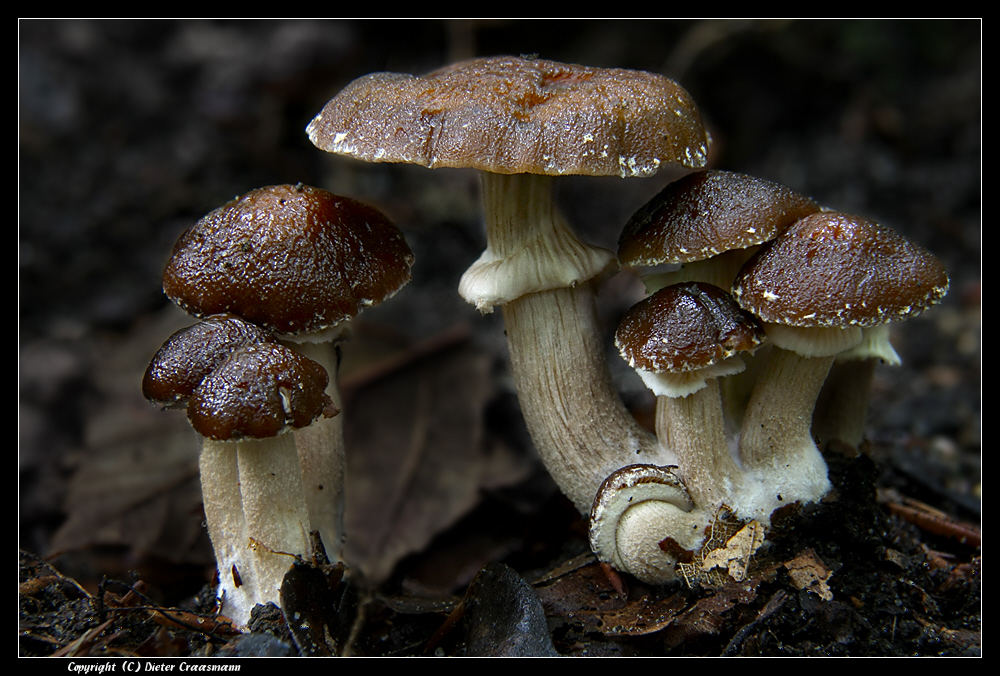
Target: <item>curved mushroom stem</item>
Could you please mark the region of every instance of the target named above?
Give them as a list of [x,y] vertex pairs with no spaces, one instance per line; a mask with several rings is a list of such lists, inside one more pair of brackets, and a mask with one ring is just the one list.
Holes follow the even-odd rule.
[[604,478],[621,467],[639,462],[666,465],[673,461],[653,435],[642,428],[625,409],[609,375],[594,302],[593,278],[613,264],[612,253],[580,243],[566,225],[554,207],[550,177],[531,175],[483,175],[489,246],[482,256],[462,278],[461,294],[482,309],[502,302],[513,375],[528,429],[545,465],[562,490],[583,514],[589,513],[595,495]]
[[650,584],[665,584],[678,579],[676,564],[690,561],[702,546],[710,519],[705,510],[695,508],[683,484],[670,468],[647,465],[631,465],[612,473],[601,486],[595,498],[591,513],[590,534],[591,547],[599,560]]
[[511,367],[523,414],[535,445],[543,461],[565,495],[570,498],[582,513],[588,513],[598,489],[607,476],[624,466],[632,464],[666,464],[672,460],[652,435],[638,425],[625,408],[612,384],[601,345],[590,283],[574,287],[527,295],[504,306],[504,317],[510,351]]

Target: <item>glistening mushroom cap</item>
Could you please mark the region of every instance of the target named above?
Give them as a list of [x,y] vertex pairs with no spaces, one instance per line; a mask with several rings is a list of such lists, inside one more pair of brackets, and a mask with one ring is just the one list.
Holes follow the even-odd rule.
[[756,318],[741,309],[724,290],[709,284],[696,282],[668,286],[636,304],[626,312],[616,333],[615,342],[624,359],[634,368],[652,372],[685,372],[703,369],[722,362],[739,352],[754,350],[763,341],[763,330]]
[[203,321],[175,332],[154,355],[144,375],[142,389],[144,396],[151,402],[170,407],[186,404],[198,385],[236,350],[254,343],[276,343],[274,337],[267,331],[235,315],[223,314],[208,317]]
[[195,391],[188,405],[188,416],[195,430],[204,437],[220,441],[248,438],[262,439],[275,436],[289,429],[306,427],[319,417],[333,417],[338,411],[325,391],[329,376],[319,364],[279,344],[259,343],[240,348],[202,381]]
[[179,239],[163,274],[164,291],[176,304],[197,317],[230,311],[270,330],[288,335],[320,331],[356,316],[361,309],[385,301],[409,281],[413,256],[401,233],[383,214],[365,204],[302,184],[273,186],[256,189],[205,216]]
[[748,248],[772,240],[798,220],[821,209],[819,205],[809,198],[776,183],[738,173],[721,171],[701,171],[686,176],[670,184],[632,216],[620,236],[618,258],[623,265],[650,266],[666,263],[684,263],[703,260],[731,250]]
[[733,285],[733,292],[740,305],[766,322],[799,327],[869,327],[917,315],[941,301],[948,289],[948,277],[941,262],[925,249],[891,230],[867,219],[834,212],[822,212],[803,218],[745,264]]
[[537,59],[497,57],[460,62],[420,77],[395,73],[376,73],[355,80],[326,105],[306,129],[311,140],[318,148],[372,162],[404,162],[430,167],[467,167],[498,174],[512,174],[649,176],[670,163],[696,169],[706,165],[709,141],[695,103],[685,90],[668,78],[648,72],[617,69],[601,69]]

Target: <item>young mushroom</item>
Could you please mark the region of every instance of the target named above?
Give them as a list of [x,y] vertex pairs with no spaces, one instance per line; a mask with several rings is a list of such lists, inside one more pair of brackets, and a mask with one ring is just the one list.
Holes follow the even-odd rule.
[[174,334],[154,356],[143,379],[143,394],[154,403],[173,407],[186,406],[191,424],[203,440],[200,464],[206,521],[217,558],[221,612],[244,627],[255,604],[277,602],[282,578],[293,562],[287,555],[310,556],[309,533],[311,529],[304,496],[296,446],[288,429],[307,427],[319,419],[333,417],[338,411],[325,391],[328,380],[327,372],[318,364],[279,344],[269,333],[234,315],[219,315]]
[[648,465],[631,465],[614,472],[602,483],[592,506],[589,533],[591,547],[600,561],[650,584],[667,584],[678,579],[677,563],[689,563],[703,544],[712,513],[694,506],[682,481],[671,468]]
[[836,355],[861,343],[863,329],[914,316],[940,301],[948,290],[948,278],[940,262],[924,249],[892,231],[866,219],[833,212],[822,212],[802,219],[744,264],[732,288],[740,305],[760,318],[775,348],[753,392],[742,426],[739,451],[745,468],[765,486],[761,514],[793,502],[815,502],[829,490],[826,465],[810,434],[814,405]]
[[620,322],[615,341],[622,356],[657,396],[656,429],[660,440],[677,454],[679,473],[695,505],[711,512],[725,505],[740,518],[754,518],[753,509],[746,510],[742,502],[744,489],[742,471],[731,452],[726,438],[719,384],[720,378],[741,372],[745,368],[739,353],[752,353],[764,340],[764,330],[757,319],[743,309],[722,289],[706,283],[694,282],[665,287],[630,308]]
[[[689,281],[707,282],[729,292],[734,278],[745,261],[764,244],[772,240],[801,218],[821,210],[819,205],[812,200],[784,186],[759,178],[729,171],[707,170],[690,174],[668,185],[630,218],[619,238],[618,257],[623,266],[651,269],[641,275],[650,294],[666,285]],[[728,433],[738,433],[744,411],[752,389],[756,357],[748,362],[747,370],[720,383]],[[666,265],[683,267],[670,272],[655,272]]]
[[[336,378],[337,369],[336,342],[344,337],[349,323],[363,308],[381,303],[409,282],[413,257],[400,231],[380,212],[359,202],[302,184],[258,188],[206,215],[179,239],[162,277],[167,296],[188,312],[198,317],[229,311],[295,342],[296,349],[320,363],[329,375],[328,395],[339,406]],[[311,523],[320,534],[330,559],[340,560],[343,540],[343,484],[344,456],[342,418],[325,419],[295,434]]]
[[610,476],[600,489],[591,516],[591,545],[599,559],[648,583],[661,584],[677,579],[677,563],[690,563],[703,545],[706,529],[721,510],[731,510],[739,519],[754,520],[753,492],[731,450],[725,432],[718,379],[741,371],[744,365],[738,354],[751,352],[759,346],[765,336],[758,320],[741,309],[725,291],[706,283],[696,282],[667,286],[633,306],[621,320],[615,341],[622,356],[657,396],[656,428],[659,439],[677,454],[677,468],[635,465]]
[[666,77],[645,72],[591,68],[537,59],[501,57],[461,62],[421,77],[381,72],[356,80],[330,101],[308,127],[309,138],[321,149],[373,162],[407,162],[429,167],[466,167],[481,170],[488,240],[486,251],[463,276],[459,293],[485,313],[502,304],[516,388],[530,433],[548,471],[581,512],[588,513],[601,483],[612,471],[637,462],[666,465],[673,457],[630,417],[611,383],[594,306],[594,280],[616,266],[613,253],[580,242],[559,214],[552,196],[553,177],[572,174],[596,176],[650,176],[669,167],[687,170],[705,166],[709,142],[695,104],[684,90]]

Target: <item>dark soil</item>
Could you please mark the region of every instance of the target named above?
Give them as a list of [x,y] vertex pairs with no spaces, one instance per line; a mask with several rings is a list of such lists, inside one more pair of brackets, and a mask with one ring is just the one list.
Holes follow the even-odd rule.
[[[19,23],[20,144],[19,303],[20,310],[19,509],[21,655],[353,654],[778,655],[978,655],[981,647],[981,518],[981,23],[974,21],[505,21],[409,22],[23,21]],[[312,147],[302,130],[327,99],[355,77],[381,70],[421,73],[472,55],[535,54],[552,60],[659,71],[679,80],[697,100],[714,136],[712,166],[776,180],[841,211],[866,215],[924,245],[945,262],[952,284],[945,302],[893,334],[903,367],[876,371],[865,454],[826,449],[836,487],[833,497],[790,518],[755,559],[747,580],[652,590],[628,578],[618,591],[588,556],[581,523],[534,462],[504,370],[505,348],[498,316],[481,317],[456,295],[457,279],[484,246],[476,178],[467,172],[360,163],[330,156]],[[159,419],[177,417],[149,410],[137,389],[145,363],[168,333],[189,322],[168,308],[158,280],[173,241],[201,215],[256,186],[302,181],[375,204],[401,227],[418,259],[411,286],[369,316],[369,331],[412,347],[459,325],[468,328],[467,345],[485,361],[490,395],[479,413],[486,447],[504,449],[525,471],[481,489],[462,515],[428,530],[429,545],[395,557],[375,588],[314,563],[299,566],[295,607],[329,629],[331,642],[289,634],[279,613],[259,618],[260,632],[238,639],[211,620],[210,559],[196,493],[173,493],[169,510],[136,501],[109,522],[76,528],[92,501],[79,497],[103,477],[123,487],[126,473],[170,454],[124,455],[93,469],[109,449],[134,449],[138,439],[166,439]],[[569,180],[560,201],[584,239],[613,249],[622,223],[662,186],[658,180]],[[619,275],[605,289],[600,306],[610,325],[636,297],[631,280]],[[625,398],[641,415],[651,405],[640,384],[614,359]]]

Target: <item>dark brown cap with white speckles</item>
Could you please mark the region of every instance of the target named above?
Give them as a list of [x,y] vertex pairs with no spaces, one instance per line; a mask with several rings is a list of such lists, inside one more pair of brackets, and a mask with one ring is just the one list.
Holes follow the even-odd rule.
[[704,260],[727,251],[755,246],[773,239],[798,220],[821,209],[814,201],[779,184],[738,173],[719,171],[702,171],[691,174],[669,185],[635,214],[626,225],[619,239],[619,260],[623,265],[650,266],[666,263],[683,263]]
[[356,201],[301,184],[258,188],[208,214],[179,239],[163,275],[164,291],[179,306],[198,317],[231,311],[269,330],[285,334],[317,332],[354,317],[363,307],[377,304],[390,297],[409,281],[413,256],[399,230],[380,212]]
[[691,371],[705,368],[721,362],[740,352],[756,350],[764,338],[763,330],[756,318],[741,309],[725,291],[706,283],[686,283],[666,287],[636,304],[625,314],[616,333],[615,342],[623,357],[632,367],[653,373]]
[[733,286],[734,295],[742,306],[766,322],[799,327],[869,327],[917,315],[941,301],[948,289],[948,277],[941,262],[926,250],[891,230],[864,218],[833,212],[822,212],[799,220],[780,237],[760,251],[744,265]]

